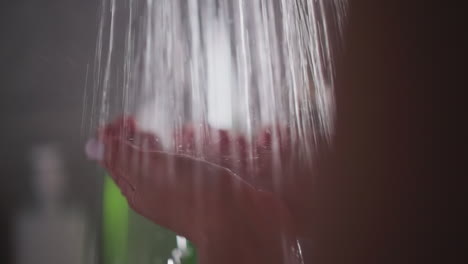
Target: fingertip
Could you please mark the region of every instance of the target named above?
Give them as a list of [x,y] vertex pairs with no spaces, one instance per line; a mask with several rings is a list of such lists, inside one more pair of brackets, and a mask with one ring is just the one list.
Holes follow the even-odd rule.
[[104,159],[104,153],[105,147],[103,143],[100,140],[96,139],[93,138],[93,139],[88,140],[85,146],[85,151],[88,158],[92,160],[101,161]]

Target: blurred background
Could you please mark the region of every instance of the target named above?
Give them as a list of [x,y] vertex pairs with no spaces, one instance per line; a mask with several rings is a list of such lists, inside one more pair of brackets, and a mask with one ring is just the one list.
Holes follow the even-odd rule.
[[[433,180],[431,175],[446,175],[448,166],[442,166],[446,158],[434,157],[439,144],[431,124],[440,118],[432,112],[432,101],[442,102],[440,88],[461,86],[449,67],[455,54],[454,47],[448,48],[449,27],[441,25],[444,9],[425,1],[352,1],[346,51],[338,68],[337,94],[338,114],[334,161],[323,166],[332,168],[328,175],[317,182],[317,208],[322,214],[315,224],[319,226],[314,246],[318,263],[414,263],[439,256],[446,261],[455,254],[443,254],[445,240],[435,239],[446,226],[435,217],[436,210],[446,208],[434,195],[443,189],[440,180]],[[86,76],[93,63],[97,29],[99,0],[15,0],[0,2],[0,90],[0,114],[2,126],[0,148],[0,263],[32,263],[28,256],[36,257],[50,250],[64,252],[63,259],[54,263],[74,263],[76,254],[80,254],[85,263],[102,263],[103,219],[103,190],[105,183],[104,173],[84,157],[83,146],[89,131],[82,131],[83,93],[86,86]],[[52,188],[52,196],[43,195],[46,188]],[[143,240],[135,239],[144,245],[153,244]],[[447,149],[449,139],[442,143]],[[167,250],[176,245],[175,239]],[[55,203],[58,196],[61,202]]]
[[[36,219],[44,218],[44,201],[40,199],[40,190],[38,181],[46,181],[43,176],[52,173],[63,180],[56,188],[62,204],[57,206],[61,216],[51,217],[66,226],[53,225],[58,229],[71,230],[69,236],[96,244],[100,226],[102,177],[94,164],[87,161],[83,153],[83,145],[87,135],[81,131],[83,98],[87,69],[92,66],[97,28],[97,9],[100,1],[90,0],[53,0],[41,1],[20,0],[16,1],[0,1],[0,26],[1,38],[0,49],[1,95],[0,112],[2,123],[0,155],[1,159],[0,194],[0,236],[1,244],[0,263],[32,263],[18,258],[18,251],[30,251],[33,245],[24,240],[22,233],[30,233],[31,240],[41,235],[34,231],[41,230],[41,221]],[[50,221],[42,220],[42,228],[49,229],[49,237],[53,228],[49,226]],[[34,222],[37,226],[31,227]]]

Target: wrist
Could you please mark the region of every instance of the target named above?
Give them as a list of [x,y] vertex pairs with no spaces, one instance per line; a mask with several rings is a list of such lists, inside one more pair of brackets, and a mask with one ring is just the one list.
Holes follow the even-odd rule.
[[215,264],[219,263],[228,264],[250,263],[263,264],[301,263],[301,258],[296,236],[288,210],[281,201],[269,193],[263,192],[257,192],[254,198],[249,201],[243,201],[238,208],[238,210],[231,210],[230,217],[226,217],[221,224],[216,227],[212,227],[211,231],[204,241],[200,241],[198,246],[200,255],[200,262],[203,264]]

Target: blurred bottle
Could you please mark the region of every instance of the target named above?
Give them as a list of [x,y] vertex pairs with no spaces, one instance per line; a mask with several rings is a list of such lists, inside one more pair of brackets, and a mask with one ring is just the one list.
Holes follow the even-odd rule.
[[[85,260],[85,237],[86,223],[83,214],[77,209],[64,205],[64,196],[65,192],[64,187],[66,179],[63,160],[60,152],[54,145],[45,145],[35,148],[31,154],[32,160],[33,185],[36,199],[33,206],[19,214],[16,223],[16,259],[18,264],[75,264],[90,263],[90,260]],[[87,248],[92,248],[89,244]]]

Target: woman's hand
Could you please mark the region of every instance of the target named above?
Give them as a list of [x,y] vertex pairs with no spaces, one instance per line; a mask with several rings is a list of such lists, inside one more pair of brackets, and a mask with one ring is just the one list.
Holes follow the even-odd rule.
[[[283,201],[271,193],[258,190],[233,171],[234,165],[230,169],[220,166],[230,164],[219,164],[223,159],[216,158],[215,152],[209,152],[207,158],[203,160],[195,158],[195,153],[189,147],[170,153],[163,150],[156,136],[138,130],[133,119],[122,119],[106,126],[100,133],[93,149],[101,149],[100,163],[108,170],[134,210],[154,222],[188,238],[196,244],[202,263],[300,263],[300,259],[294,226],[290,213]],[[236,173],[245,171],[239,168]]]

